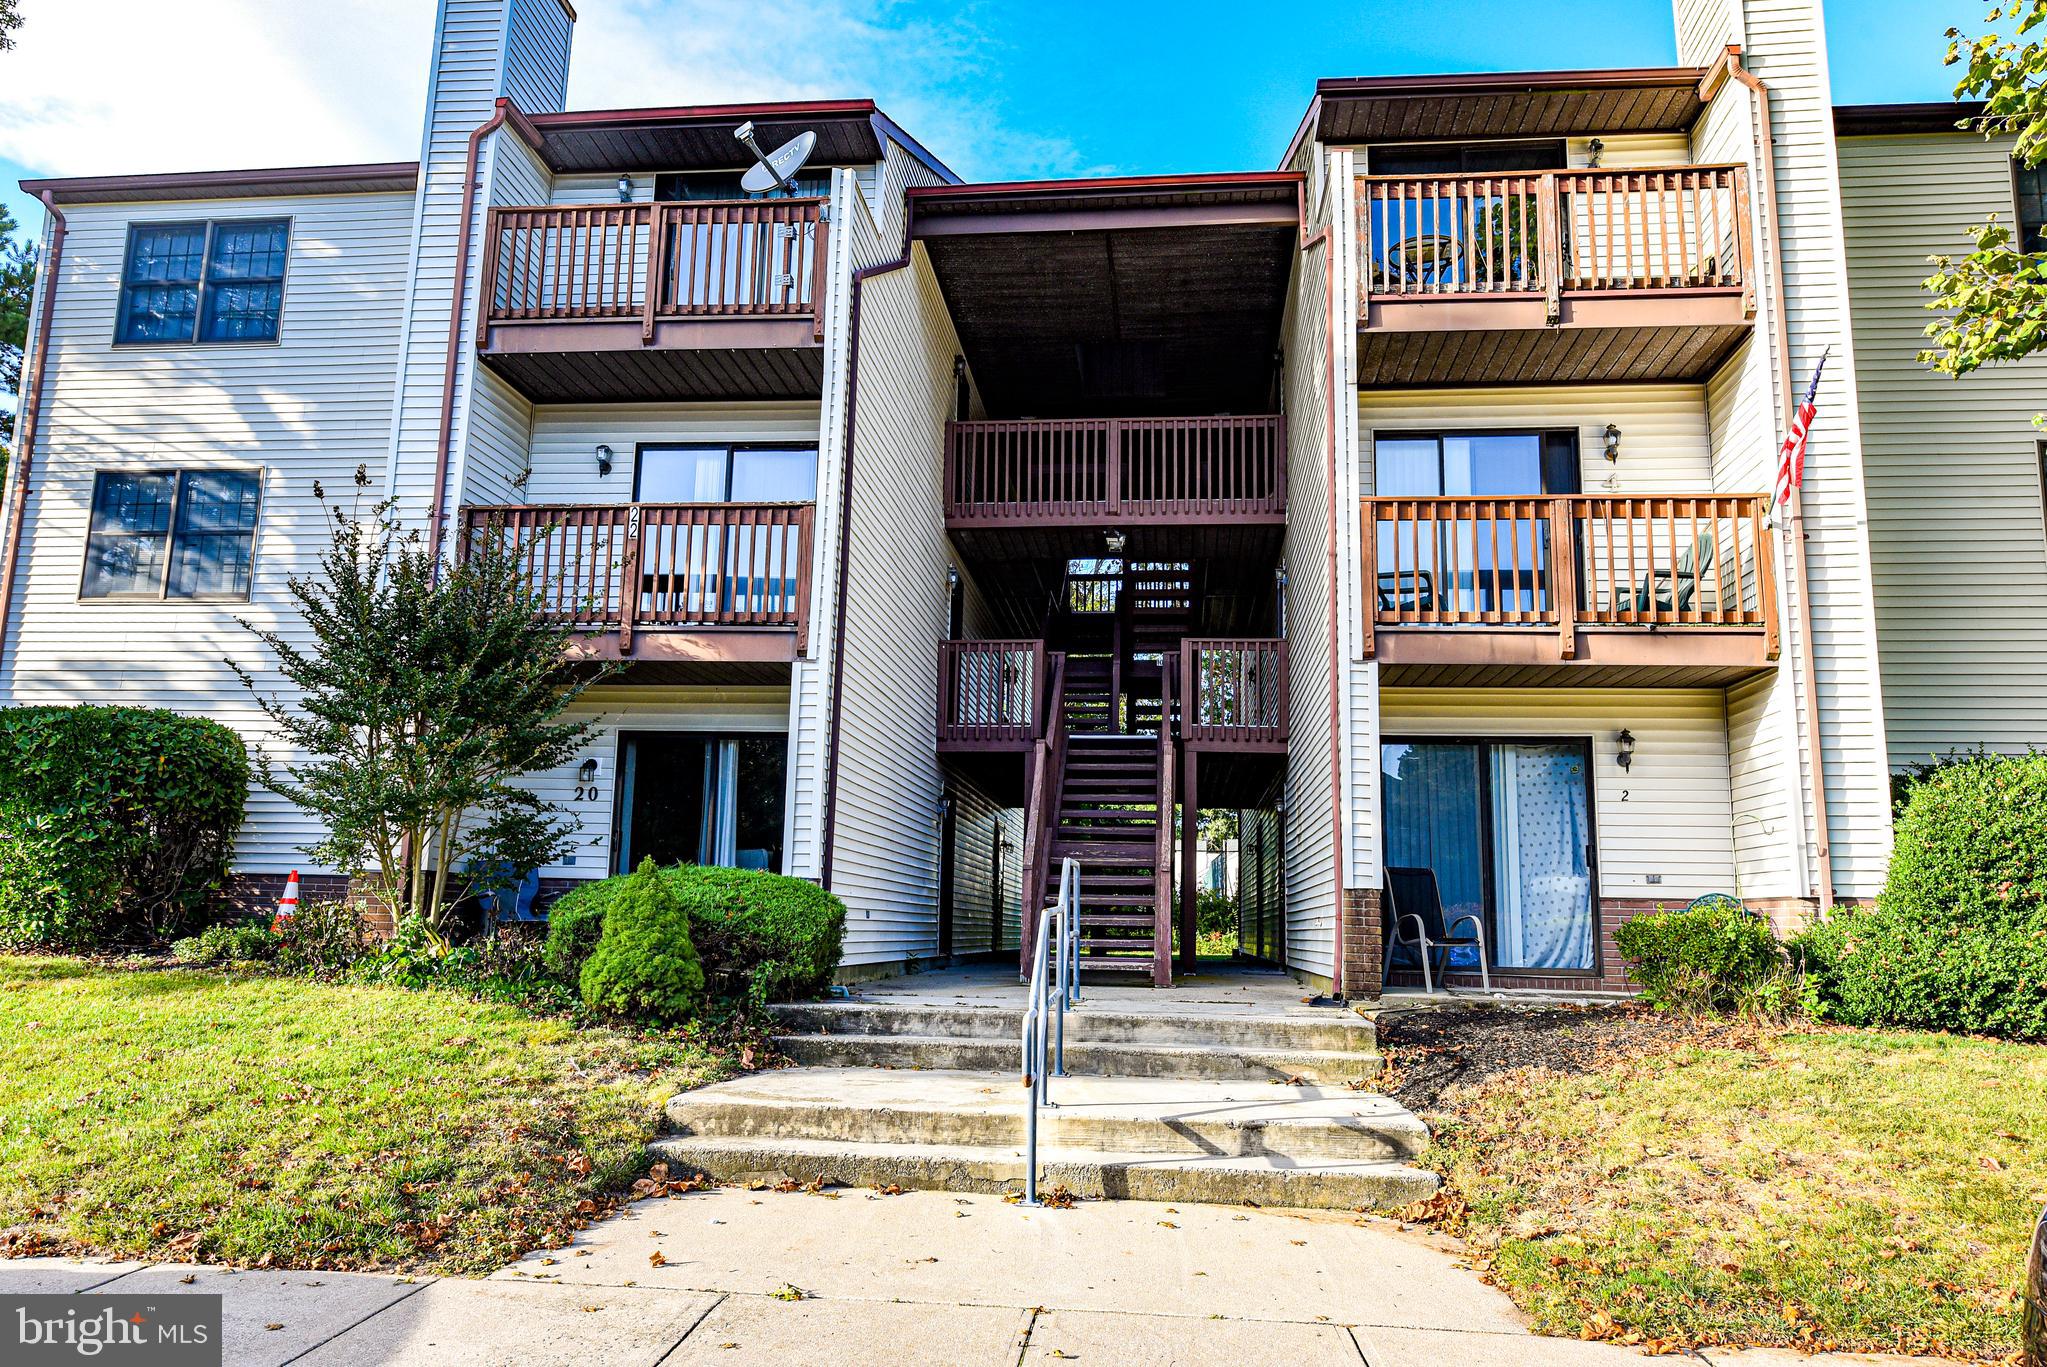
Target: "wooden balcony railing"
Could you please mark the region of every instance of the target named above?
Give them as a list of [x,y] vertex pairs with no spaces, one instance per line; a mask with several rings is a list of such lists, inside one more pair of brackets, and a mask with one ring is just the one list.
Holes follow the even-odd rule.
[[723,627],[794,628],[799,654],[807,648],[807,623],[814,510],[811,504],[727,504],[499,505],[464,507],[464,548],[487,536],[509,537],[520,550],[527,570],[526,584],[547,619],[594,631],[618,631],[622,653],[630,653],[635,631]]
[[938,738],[942,744],[964,749],[1025,747],[1044,736],[1046,723],[1047,653],[1042,640],[965,640],[940,643]]
[[1235,745],[1283,747],[1288,737],[1288,655],[1283,639],[1186,639],[1180,644],[1181,737],[1189,743],[1226,747]]
[[1753,293],[1746,168],[1730,165],[1628,170],[1593,170],[1466,175],[1358,177],[1356,190],[1362,260],[1368,295],[1461,297],[1538,294],[1550,299],[1552,322],[1563,293],[1617,294],[1681,290]]
[[1286,508],[1284,421],[1276,415],[1177,418],[950,422],[946,430],[945,489],[948,518],[994,525],[1040,521],[1115,519],[1133,521],[1196,523],[1231,515],[1282,514]]
[[640,319],[645,339],[652,339],[657,321],[682,318],[818,316],[827,258],[821,199],[642,203],[580,207],[504,207],[491,209],[485,250],[487,322],[569,322]]
[[1578,627],[1762,628],[1772,658],[1779,644],[1773,559],[1765,522],[1769,502],[1765,495],[1574,496],[1363,499],[1365,581],[1376,600],[1365,629],[1431,627],[1549,628],[1558,632],[1562,657],[1574,656]]

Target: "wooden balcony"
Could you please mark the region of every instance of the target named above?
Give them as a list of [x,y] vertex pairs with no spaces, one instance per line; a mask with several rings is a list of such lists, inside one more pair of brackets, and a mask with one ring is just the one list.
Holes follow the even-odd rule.
[[938,741],[941,752],[1025,751],[1044,736],[1047,719],[1048,655],[1043,640],[965,640],[940,643]]
[[1286,502],[1286,451],[1283,419],[1276,415],[950,422],[945,430],[944,489],[948,528],[965,549],[1004,558],[1053,557],[1101,553],[1101,531],[1113,527],[1127,533],[1131,559],[1247,554],[1248,543],[1274,542],[1283,534]]
[[1284,753],[1289,733],[1288,700],[1288,644],[1282,639],[1185,638],[1180,645],[1179,734],[1188,746],[1208,750]]
[[1357,178],[1356,193],[1361,260],[1359,384],[1404,386],[1702,380],[1749,335],[1756,307],[1747,170],[1730,166]]
[[728,399],[817,396],[822,386],[822,324],[828,254],[821,199],[493,208],[490,213],[484,253],[479,346],[483,360],[535,402]]
[[1364,578],[1375,599],[1364,625],[1364,650],[1380,662],[1386,683],[1480,686],[1697,686],[1735,681],[1769,668],[1779,650],[1774,557],[1764,495],[1693,495],[1363,499]]
[[579,630],[578,654],[595,659],[704,663],[787,663],[806,652],[814,508],[808,504],[469,505],[462,510],[465,549],[487,536],[510,537],[520,549],[527,572],[526,584],[544,617]]

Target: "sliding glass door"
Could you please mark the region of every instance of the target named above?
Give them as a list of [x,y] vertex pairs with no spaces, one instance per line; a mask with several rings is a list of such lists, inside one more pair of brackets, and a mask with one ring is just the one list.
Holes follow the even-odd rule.
[[700,733],[631,733],[622,738],[615,868],[626,872],[647,856],[662,864],[686,862],[782,872],[787,740],[783,734],[707,735]]
[[1445,923],[1471,913],[1483,918],[1494,968],[1583,973],[1595,969],[1595,899],[1588,741],[1564,740],[1388,741],[1381,747],[1387,866],[1433,872]]

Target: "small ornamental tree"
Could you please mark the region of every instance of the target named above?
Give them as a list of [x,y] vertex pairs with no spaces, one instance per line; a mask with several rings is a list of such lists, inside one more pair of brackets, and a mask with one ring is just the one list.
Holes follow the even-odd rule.
[[[233,666],[277,729],[276,743],[258,749],[255,766],[264,784],[319,820],[327,833],[306,854],[370,884],[397,914],[440,936],[454,905],[471,894],[505,887],[569,850],[574,817],[516,782],[520,776],[559,766],[580,750],[590,724],[563,720],[566,709],[595,676],[573,677],[568,664],[569,629],[541,618],[522,549],[505,536],[479,536],[451,563],[398,523],[390,503],[379,503],[364,516],[329,507],[332,538],[316,573],[287,581],[306,633],[249,628],[266,645],[296,697],[265,694],[246,670]],[[356,487],[367,488],[367,472],[357,469]]]
[[[1919,359],[1958,378],[1986,364],[2018,360],[2047,348],[2047,241],[2019,241],[2011,228],[1993,220],[1970,230],[1974,248],[1965,255],[1935,257],[1937,273],[1927,280],[1928,307],[1942,315],[1925,329],[1932,344]],[[1955,97],[1982,101],[1982,115],[1963,124],[1989,136],[2014,136],[2013,156],[2022,166],[2035,167],[2047,159],[2047,0],[1994,0],[1985,14],[1986,31],[1972,37],[1950,28],[1946,63],[1960,71]]]

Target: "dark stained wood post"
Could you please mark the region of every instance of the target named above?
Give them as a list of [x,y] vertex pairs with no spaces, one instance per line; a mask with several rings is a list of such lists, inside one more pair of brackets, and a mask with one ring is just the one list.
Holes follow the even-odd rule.
[[[1180,925],[1180,969],[1183,974],[1193,974],[1197,968],[1199,823],[1198,774],[1199,750],[1184,746],[1179,754],[1182,773],[1180,849],[1181,864],[1179,921]],[[1182,700],[1183,715],[1195,704],[1191,694]],[[1171,794],[1161,796],[1170,813]]]
[[1361,654],[1364,659],[1374,659],[1376,646],[1375,629],[1378,606],[1377,581],[1377,512],[1374,500],[1365,497],[1360,503],[1362,578],[1360,595],[1362,599],[1360,638]]
[[1551,531],[1549,588],[1558,623],[1560,652],[1563,659],[1575,658],[1577,615],[1575,514],[1569,497],[1558,497],[1550,499],[1549,512]]

